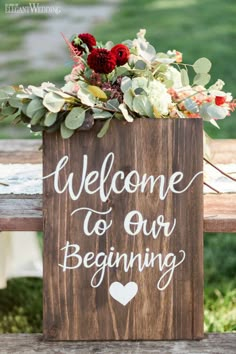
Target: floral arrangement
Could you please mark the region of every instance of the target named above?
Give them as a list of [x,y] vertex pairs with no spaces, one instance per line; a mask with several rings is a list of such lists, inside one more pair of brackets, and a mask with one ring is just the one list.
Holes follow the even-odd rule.
[[[71,73],[66,76],[64,86],[60,88],[51,83],[42,83],[40,87],[31,86],[4,87],[0,89],[0,119],[11,118],[14,123],[24,122],[29,125],[30,129],[34,132],[42,131],[53,132],[60,129],[63,138],[70,138],[76,130],[90,129],[96,120],[101,119],[105,120],[104,126],[97,136],[102,137],[106,132],[112,119],[124,120],[130,123],[143,116],[150,119],[165,118],[202,118],[217,126],[216,120],[226,118],[235,108],[236,104],[231,94],[223,91],[224,82],[220,80],[207,88],[210,78],[211,62],[206,58],[200,58],[191,65],[182,63],[182,54],[175,50],[169,50],[165,53],[156,52],[156,50],[145,38],[146,30],[140,30],[134,40],[127,40],[120,44],[109,42],[105,44],[100,43],[89,33],[74,35],[69,41],[63,36],[68,46],[74,63]],[[193,74],[190,85],[190,70]]]

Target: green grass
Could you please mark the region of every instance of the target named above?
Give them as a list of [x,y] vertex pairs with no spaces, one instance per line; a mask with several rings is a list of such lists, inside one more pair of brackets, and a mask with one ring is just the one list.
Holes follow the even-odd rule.
[[25,333],[42,332],[42,279],[26,278],[22,278],[20,279],[15,279],[8,282],[8,286],[6,289],[0,290],[0,333]]
[[219,233],[217,234],[206,234],[204,238],[204,258],[205,286],[205,331],[213,332],[236,331],[236,280],[235,276],[236,264],[236,234],[227,234]]

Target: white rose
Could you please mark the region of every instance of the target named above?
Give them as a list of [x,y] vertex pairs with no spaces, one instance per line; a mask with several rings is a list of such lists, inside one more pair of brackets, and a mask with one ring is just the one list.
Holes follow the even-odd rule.
[[164,115],[168,115],[169,111],[169,106],[172,102],[170,94],[168,93],[166,88],[165,85],[158,81],[151,81],[148,87],[148,97],[151,103],[155,108],[158,112],[159,114]]

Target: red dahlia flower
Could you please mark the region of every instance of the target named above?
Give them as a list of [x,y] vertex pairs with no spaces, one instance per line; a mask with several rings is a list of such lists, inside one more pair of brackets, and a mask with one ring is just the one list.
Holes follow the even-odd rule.
[[[92,52],[93,47],[96,46],[96,40],[94,36],[88,33],[82,33],[77,36],[82,42],[86,44],[90,52],[91,50]],[[79,44],[75,42],[77,42],[77,38],[74,38],[72,42],[72,45],[76,48],[82,52],[84,52],[84,48]]]
[[89,55],[87,60],[89,67],[95,71],[96,73],[100,73],[107,74],[113,71],[116,66],[116,56],[110,51],[104,48],[95,48]]
[[116,44],[111,50],[111,51],[116,57],[116,62],[117,66],[120,66],[125,64],[126,63],[127,63],[130,53],[129,48],[126,46],[122,44]]

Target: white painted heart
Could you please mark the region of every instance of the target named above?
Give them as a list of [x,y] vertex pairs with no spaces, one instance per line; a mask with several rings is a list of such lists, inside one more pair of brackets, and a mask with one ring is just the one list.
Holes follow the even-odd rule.
[[113,298],[124,306],[126,306],[128,302],[132,300],[137,293],[138,291],[138,285],[134,282],[130,282],[125,285],[119,282],[114,282],[110,285],[109,290],[110,295],[113,297]]

